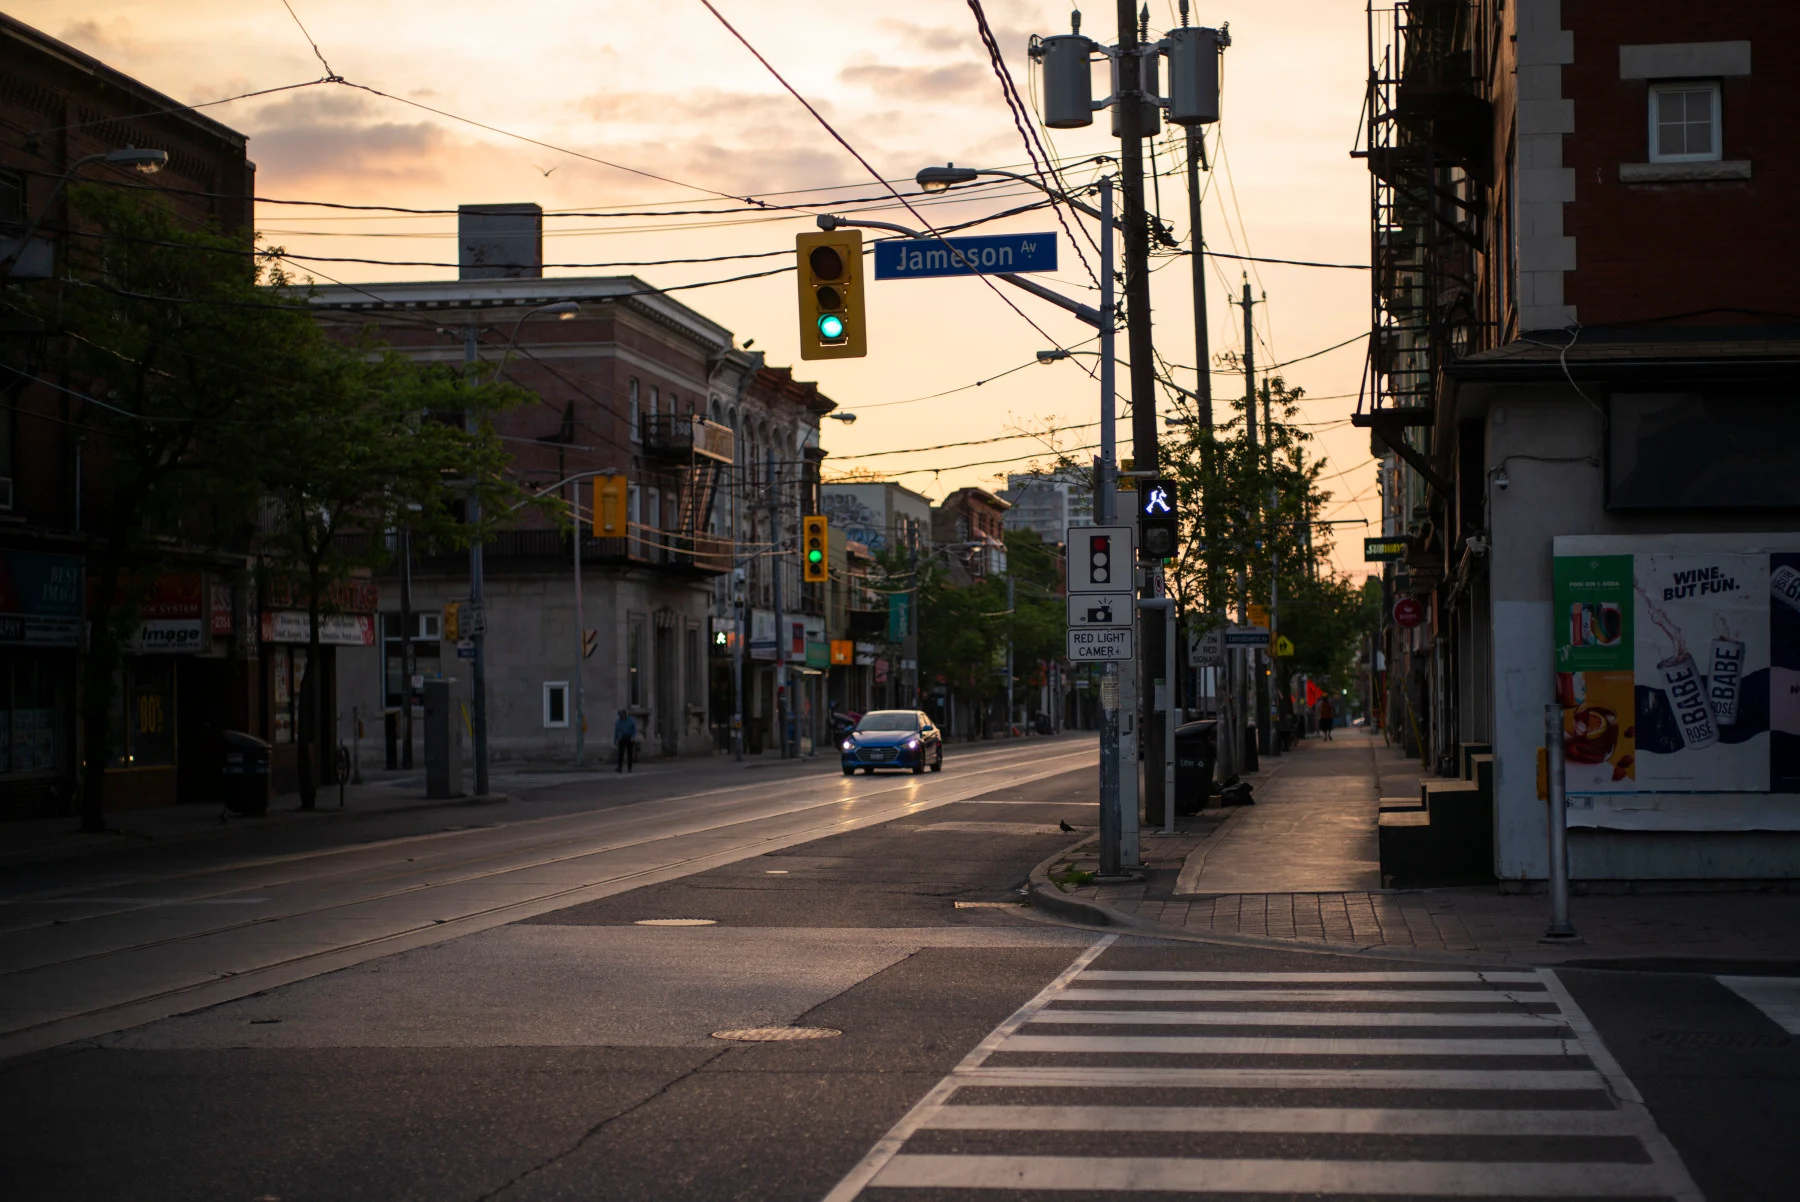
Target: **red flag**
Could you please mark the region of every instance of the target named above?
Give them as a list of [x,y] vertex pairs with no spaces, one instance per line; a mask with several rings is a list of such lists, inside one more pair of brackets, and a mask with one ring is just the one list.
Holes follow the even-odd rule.
[[1305,683],[1306,707],[1311,708],[1327,695],[1324,691],[1319,689],[1309,678]]

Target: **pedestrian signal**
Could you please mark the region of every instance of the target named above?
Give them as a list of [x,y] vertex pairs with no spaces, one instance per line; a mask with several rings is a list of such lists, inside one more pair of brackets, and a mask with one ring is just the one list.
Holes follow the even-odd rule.
[[1140,479],[1138,494],[1139,541],[1143,558],[1151,561],[1167,559],[1175,555],[1178,540],[1177,487],[1173,479]]
[[859,357],[867,355],[864,318],[862,238],[859,230],[839,228],[833,230],[798,234],[796,241],[801,356],[803,360]]
[[822,583],[828,581],[828,551],[827,518],[822,515],[810,515],[803,518],[802,547],[803,571],[803,581],[810,583]]
[[626,537],[628,480],[624,475],[596,476],[593,481],[592,530],[594,537],[615,538]]

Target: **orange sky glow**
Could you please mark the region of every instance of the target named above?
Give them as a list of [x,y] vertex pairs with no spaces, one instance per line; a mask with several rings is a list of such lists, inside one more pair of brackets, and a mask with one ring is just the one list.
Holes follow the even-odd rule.
[[[908,225],[911,219],[697,1],[544,0],[524,6],[452,0],[291,0],[333,73],[398,99],[326,82],[206,110],[249,136],[261,197],[434,208],[481,202],[535,201],[545,207],[547,263],[603,264],[783,251],[811,216],[748,211],[711,216],[627,217],[642,206],[718,208],[718,194],[817,202]],[[935,499],[961,485],[1003,486],[1005,473],[1096,442],[1097,387],[1077,360],[1018,371],[981,387],[919,401],[1030,362],[1047,340],[977,280],[885,281],[870,287],[868,357],[810,364],[799,361],[792,276],[784,274],[677,294],[858,415],[854,426],[826,422],[827,471],[876,468]],[[1221,123],[1208,128],[1203,222],[1212,251],[1353,264],[1368,262],[1368,175],[1351,157],[1365,77],[1363,7],[1345,0],[1214,0],[1194,8],[1195,23],[1230,26]],[[786,0],[714,0],[717,7],[882,174],[900,182],[930,163],[1019,169],[1027,160],[965,0],[830,6]],[[1379,519],[1368,434],[1349,425],[1364,364],[1369,296],[1368,272],[1212,260],[1208,321],[1214,357],[1242,348],[1242,311],[1232,304],[1245,273],[1263,305],[1255,309],[1258,364],[1298,360],[1280,374],[1307,392],[1301,415],[1325,459],[1326,519]],[[319,79],[325,70],[281,0],[13,0],[7,11],[190,104]],[[431,264],[312,263],[322,283],[453,277],[455,217],[365,215],[259,203],[256,220],[266,242],[296,254]],[[1195,384],[1190,266],[1174,256],[1153,261],[1155,344],[1181,386]],[[985,0],[984,9],[1021,92],[1033,95],[1028,36],[1068,31],[1069,5],[1028,0]],[[636,274],[660,287],[740,275],[782,263],[753,257],[699,265],[547,268],[546,275]],[[980,232],[1058,230],[1061,269],[1041,280],[1092,304],[1097,294],[1054,217],[1044,210],[983,225]],[[1158,138],[1156,205],[1185,244],[1188,225],[1180,130]],[[1090,156],[1117,154],[1104,113],[1090,129],[1043,134],[1076,184],[1096,177]],[[1024,202],[1023,190],[1007,185],[920,209],[935,225],[961,222]],[[1089,343],[1091,330],[1048,304],[1008,290],[1018,307],[1063,347]],[[1335,525],[1338,570],[1363,575],[1360,538],[1379,526]],[[1113,5],[1088,4],[1082,32],[1112,41]],[[861,460],[859,455],[981,438],[995,443]],[[1152,0],[1152,33],[1177,24],[1174,0]],[[428,112],[420,104],[536,140],[540,146]],[[1241,376],[1217,374],[1217,395],[1242,394]],[[1120,422],[1121,454],[1129,454],[1129,422]]]

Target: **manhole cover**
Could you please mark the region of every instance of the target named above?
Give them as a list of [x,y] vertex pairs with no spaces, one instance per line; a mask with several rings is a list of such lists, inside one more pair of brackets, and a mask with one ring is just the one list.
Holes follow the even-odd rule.
[[731,1041],[762,1042],[827,1039],[841,1036],[842,1031],[823,1027],[767,1027],[735,1030],[725,1030],[712,1033],[712,1038]]
[[699,918],[661,918],[653,919],[636,920],[635,925],[640,925],[660,927],[692,927],[712,925],[716,925],[716,920]]

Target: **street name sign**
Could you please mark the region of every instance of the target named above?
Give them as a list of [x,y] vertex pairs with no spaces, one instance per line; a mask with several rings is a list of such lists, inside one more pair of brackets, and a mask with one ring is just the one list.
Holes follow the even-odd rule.
[[1251,625],[1232,625],[1225,630],[1224,641],[1227,646],[1267,647],[1269,643],[1270,633],[1266,627]]
[[1071,662],[1127,661],[1133,658],[1133,630],[1129,627],[1092,627],[1080,629],[1070,629],[1067,633],[1067,657]]
[[1051,272],[1057,269],[1057,235],[1048,232],[961,237],[888,240],[875,243],[875,280],[926,278],[1030,272]]
[[1068,627],[1072,629],[1099,627],[1127,627],[1132,625],[1135,606],[1135,598],[1128,592],[1114,593],[1081,593],[1068,597]]
[[1133,589],[1134,541],[1135,528],[1130,526],[1082,526],[1069,528],[1067,532],[1067,590],[1070,594],[1087,593],[1115,593]]

